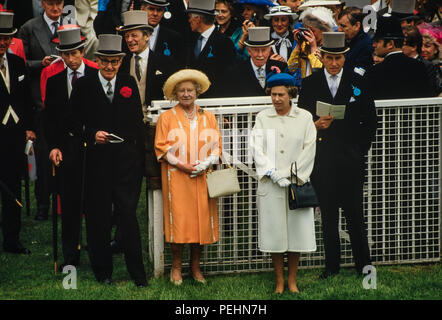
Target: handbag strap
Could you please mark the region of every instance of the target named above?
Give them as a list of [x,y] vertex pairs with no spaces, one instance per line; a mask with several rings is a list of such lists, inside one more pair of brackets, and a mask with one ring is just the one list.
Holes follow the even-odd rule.
[[[290,182],[293,183],[293,163],[291,163],[290,174]],[[298,185],[298,181],[297,168],[297,164],[295,160],[295,172],[296,182],[295,180],[296,185]]]

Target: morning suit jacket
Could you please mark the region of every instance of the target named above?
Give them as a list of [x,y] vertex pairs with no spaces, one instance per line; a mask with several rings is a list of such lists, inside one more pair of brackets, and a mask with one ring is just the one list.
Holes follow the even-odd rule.
[[[21,177],[23,173],[25,164],[24,160],[25,138],[25,130],[34,130],[33,125],[31,111],[31,106],[29,96],[29,80],[23,59],[12,54],[6,53],[9,72],[10,91],[9,92],[1,74],[0,77],[0,173],[0,179],[15,196],[19,199],[21,194]],[[10,196],[0,187],[0,199],[2,210],[2,231],[3,247],[13,249],[19,246],[20,218],[20,208]],[[5,124],[2,124],[9,109],[10,105],[18,118],[17,124],[11,115]]]
[[221,97],[223,89],[223,79],[227,69],[234,63],[236,55],[235,49],[232,41],[223,35],[215,28],[198,57],[195,60],[194,51],[199,35],[194,33],[194,37],[188,46],[187,65],[190,68],[199,70],[205,73],[208,77],[211,83],[211,86],[207,92],[201,96],[202,98],[215,97]]
[[363,31],[361,26],[360,32],[352,39],[348,43],[350,50],[345,54],[346,58],[344,66],[348,68],[362,67],[366,72],[373,64],[373,60],[372,55],[374,50],[373,46],[373,42],[369,35]]
[[[267,95],[265,91],[261,86],[256,76],[249,57],[248,60],[240,62],[231,68],[229,70],[225,79],[225,88],[227,88],[227,92],[226,96],[236,97],[240,97],[261,96]],[[275,66],[279,68],[283,72],[287,68],[287,64],[279,61],[269,59],[266,64],[266,75],[271,72],[271,67]]]
[[[63,71],[49,78],[47,82],[46,93],[47,91],[44,111],[45,127],[45,133],[48,145],[49,151],[55,148],[59,149],[64,153],[68,146],[70,141],[74,138],[66,129],[66,124],[68,113],[68,106],[69,98],[68,93],[67,74],[68,70],[66,67]],[[86,76],[96,72],[96,69],[85,65],[85,72],[84,76]]]
[[185,55],[183,54],[185,51],[185,45],[183,37],[175,31],[166,27],[159,25],[159,29],[155,44],[155,46],[152,51],[158,55],[162,55],[167,57],[171,57],[179,67],[181,69],[185,64]]
[[375,100],[386,99],[401,99],[416,98],[431,97],[436,95],[430,83],[430,80],[423,63],[407,56],[401,52],[388,55],[382,62],[374,66],[366,73],[364,77],[369,85],[372,93]]
[[[150,50],[148,59],[146,81],[145,102],[147,106],[150,106],[152,100],[164,100],[164,94],[162,90],[163,85],[170,75],[179,70],[176,62],[170,57],[156,54]],[[127,54],[124,58],[121,66],[118,74],[130,74],[130,62],[133,54]]]
[[[40,77],[43,66],[41,62],[45,56],[55,55],[59,55],[59,53],[56,49],[56,44],[51,41],[53,37],[52,33],[49,27],[43,17],[43,15],[32,19],[25,23],[20,29],[17,37],[22,39],[26,56],[26,64],[30,71],[32,99],[33,99],[34,107],[41,108],[42,106],[40,87]],[[75,20],[67,17],[61,18],[61,24],[76,24]]]
[[319,119],[316,113],[316,102],[319,101],[336,105],[346,105],[345,119],[341,120],[334,120],[328,129],[317,131],[317,141],[316,158],[314,172],[319,172],[321,168],[333,161],[350,164],[360,162],[369,149],[372,142],[375,136],[377,125],[377,117],[374,102],[369,91],[367,90],[362,77],[352,71],[354,70],[344,68],[341,80],[336,94],[333,99],[323,70],[317,72],[304,79],[298,100],[298,106],[306,109],[312,113],[314,122]]

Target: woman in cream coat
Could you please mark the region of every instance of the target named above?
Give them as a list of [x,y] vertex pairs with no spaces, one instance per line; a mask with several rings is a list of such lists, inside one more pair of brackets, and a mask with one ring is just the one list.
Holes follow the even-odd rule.
[[292,76],[284,73],[276,73],[267,78],[267,87],[270,93],[274,107],[262,111],[257,115],[255,124],[251,136],[251,145],[259,180],[257,192],[257,201],[259,216],[259,247],[262,252],[272,252],[272,259],[276,277],[276,288],[275,293],[282,293],[284,289],[284,273],[283,254],[288,251],[288,287],[291,292],[299,293],[296,282],[296,277],[300,252],[311,252],[316,250],[313,208],[290,210],[288,206],[288,188],[290,176],[290,168],[292,163],[297,162],[298,178],[302,183],[308,181],[313,168],[316,144],[316,130],[310,113],[292,104],[291,99],[296,97],[297,90],[294,86],[295,80]]

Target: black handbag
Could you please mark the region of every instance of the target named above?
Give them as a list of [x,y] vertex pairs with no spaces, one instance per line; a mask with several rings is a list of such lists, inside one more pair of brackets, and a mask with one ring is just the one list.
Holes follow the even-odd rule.
[[293,162],[291,165],[291,181],[290,179],[291,184],[289,185],[288,192],[289,206],[290,210],[302,208],[314,207],[319,206],[319,202],[315,191],[312,184],[309,182],[304,183],[302,186],[298,185],[297,170],[297,166],[295,161],[295,170],[296,180],[297,181],[293,182]]

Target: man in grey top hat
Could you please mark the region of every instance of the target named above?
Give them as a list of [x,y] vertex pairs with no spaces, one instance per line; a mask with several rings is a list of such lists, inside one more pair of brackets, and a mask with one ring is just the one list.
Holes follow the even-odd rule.
[[254,27],[249,29],[248,36],[245,45],[250,56],[248,60],[236,64],[231,67],[226,78],[226,87],[228,87],[228,95],[233,96],[262,96],[266,95],[265,88],[265,83],[266,75],[272,71],[275,66],[281,72],[285,72],[287,65],[285,62],[269,59],[272,53],[271,46],[274,42],[270,35],[270,27]]
[[112,265],[111,236],[113,206],[116,214],[121,234],[121,247],[124,253],[127,268],[130,275],[139,288],[147,285],[146,276],[142,256],[140,234],[136,214],[142,183],[144,159],[143,155],[144,147],[143,117],[137,83],[133,77],[125,73],[118,74],[124,54],[121,50],[122,36],[104,34],[99,36],[99,46],[96,54],[99,72],[78,79],[71,94],[69,106],[70,112],[68,128],[75,135],[82,135],[88,147],[86,151],[87,159],[85,170],[87,183],[85,201],[88,249],[92,268],[97,281],[107,284],[112,284]]
[[58,30],[58,38],[53,40],[59,43],[57,48],[66,66],[64,70],[49,78],[46,87],[44,115],[46,139],[48,143],[49,157],[52,163],[57,167],[58,186],[61,198],[62,217],[62,246],[64,262],[60,267],[61,271],[65,265],[78,265],[80,256],[80,224],[82,220],[81,187],[83,155],[83,148],[81,137],[73,136],[66,128],[65,122],[68,114],[68,101],[74,85],[79,78],[95,73],[97,68],[89,67],[93,63],[84,59],[85,49],[85,38],[81,36],[79,27]]
[[42,108],[42,100],[40,88],[40,81],[42,69],[50,64],[57,58],[58,52],[56,49],[56,44],[50,40],[55,38],[58,27],[65,24],[77,24],[74,20],[68,17],[63,17],[62,12],[64,4],[64,0],[41,0],[41,4],[44,10],[43,15],[34,18],[26,22],[20,29],[18,33],[18,38],[22,38],[26,56],[26,64],[30,72],[31,92],[33,106],[36,110],[36,133],[39,137],[34,146],[36,160],[37,176],[35,192],[37,203],[37,212],[35,218],[38,220],[45,220],[48,218],[49,203],[49,194],[50,166],[48,158],[49,153],[46,140],[44,134]]
[[188,21],[191,29],[195,34],[194,39],[189,43],[187,53],[187,66],[204,72],[208,77],[212,84],[209,90],[200,97],[218,97],[223,96],[223,79],[226,73],[226,69],[234,63],[236,55],[234,46],[232,41],[219,32],[214,25],[215,17],[215,0],[189,0],[189,4],[186,11],[189,17]]
[[[338,225],[339,221],[339,208],[343,208],[351,240],[352,250],[357,272],[361,275],[364,267],[371,263],[366,230],[363,214],[362,199],[364,164],[364,157],[367,153],[375,136],[377,124],[377,119],[374,101],[363,82],[363,78],[352,70],[344,67],[345,53],[349,50],[345,45],[345,34],[341,32],[324,32],[323,37],[323,44],[320,49],[324,67],[322,72],[317,72],[304,79],[298,101],[298,106],[306,109],[312,113],[317,131],[317,149],[314,169],[312,175],[312,182],[317,192],[321,210],[325,255],[325,270],[320,278],[326,278],[339,272],[340,266],[340,246]],[[331,116],[317,115],[317,105],[318,101],[334,105],[346,105],[345,116],[336,120]]]
[[33,127],[31,104],[29,93],[29,78],[23,59],[7,51],[14,35],[18,31],[13,26],[13,13],[0,12],[0,149],[2,153],[0,160],[0,191],[2,218],[3,248],[5,252],[29,254],[29,250],[20,243],[19,236],[21,224],[20,207],[14,198],[21,199],[21,178],[24,166],[24,150],[26,141],[36,139]]

